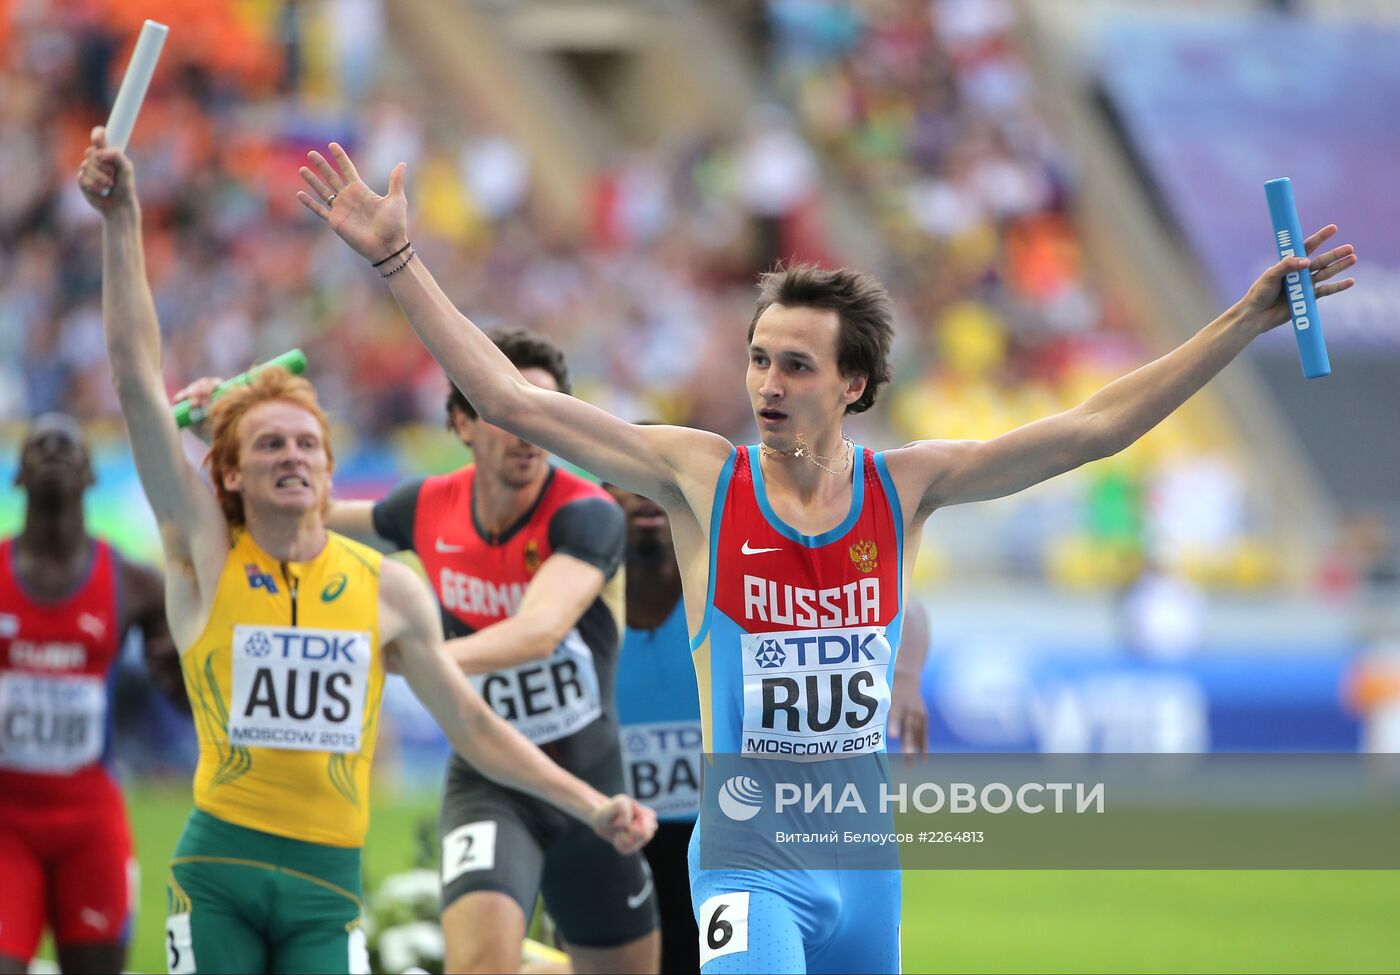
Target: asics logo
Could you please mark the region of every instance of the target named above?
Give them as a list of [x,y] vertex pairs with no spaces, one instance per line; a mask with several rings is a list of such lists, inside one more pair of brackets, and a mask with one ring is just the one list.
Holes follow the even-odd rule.
[[463,552],[466,546],[448,544],[439,537],[435,541],[435,551],[442,554],[450,554]]
[[768,553],[780,551],[780,547],[773,547],[755,548],[750,546],[747,539],[740,548],[743,555],[752,555]]

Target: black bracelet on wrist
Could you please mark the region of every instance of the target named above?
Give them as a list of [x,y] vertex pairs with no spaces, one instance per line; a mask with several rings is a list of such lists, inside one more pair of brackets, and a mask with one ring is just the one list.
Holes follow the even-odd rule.
[[406,251],[412,247],[410,240],[401,248],[379,261],[372,263],[372,267],[377,268],[387,263]]
[[387,278],[402,270],[413,260],[416,255],[416,250],[410,249],[401,262],[386,272],[381,273],[381,278]]

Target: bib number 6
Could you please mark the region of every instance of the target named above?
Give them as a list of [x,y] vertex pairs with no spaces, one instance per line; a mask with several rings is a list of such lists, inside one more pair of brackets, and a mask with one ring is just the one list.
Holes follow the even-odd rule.
[[749,903],[749,892],[736,892],[713,896],[702,904],[700,912],[701,931],[700,940],[700,960],[702,966],[714,958],[747,951]]

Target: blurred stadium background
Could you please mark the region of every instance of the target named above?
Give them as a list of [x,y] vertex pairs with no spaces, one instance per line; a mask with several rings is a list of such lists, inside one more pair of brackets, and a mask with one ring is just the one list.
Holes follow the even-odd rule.
[[[103,120],[143,18],[173,29],[133,141],[170,389],[301,345],[335,425],[338,494],[376,498],[404,475],[454,468],[466,457],[440,426],[446,381],[374,279],[293,200],[304,150],[334,138],[348,145],[373,186],[406,159],[414,241],[454,299],[480,324],[524,324],[566,347],[579,395],[626,417],[701,424],[742,442],[753,435],[739,374],[756,273],[785,257],[854,264],[880,273],[898,301],[897,380],[880,407],[850,425],[857,438],[880,447],[926,437],[984,438],[1069,405],[1210,321],[1274,258],[1261,183],[1291,175],[1306,231],[1334,220],[1362,254],[1357,290],[1322,307],[1335,376],[1305,384],[1285,330],[1262,340],[1177,416],[1127,452],[1002,502],[940,512],[930,523],[914,587],[933,615],[933,643],[925,683],[936,749],[1046,751],[1394,751],[1400,748],[1400,455],[1390,435],[1400,406],[1400,198],[1389,185],[1400,150],[1400,6],[1383,0],[1196,0],[1171,6],[1098,0],[0,0],[0,484],[0,534],[19,526],[22,498],[10,488],[17,439],[28,417],[56,408],[75,413],[93,433],[100,482],[89,498],[90,525],[139,560],[160,558],[108,378],[101,332],[97,225],[72,180],[91,126]],[[908,970],[1397,971],[1400,882],[1391,874],[987,873],[910,876],[904,929]],[[120,760],[142,845],[143,901],[133,968],[157,970],[164,860],[185,809],[193,739],[132,665],[122,694]],[[413,861],[412,822],[431,811],[444,744],[400,686],[381,748],[384,801],[369,848],[370,883]]]

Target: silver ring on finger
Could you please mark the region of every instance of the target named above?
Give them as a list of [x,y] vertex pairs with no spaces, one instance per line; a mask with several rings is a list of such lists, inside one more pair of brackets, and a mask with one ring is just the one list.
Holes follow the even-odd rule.
[[333,193],[325,199],[325,203],[327,207],[333,207],[335,199],[336,199],[338,194]]

